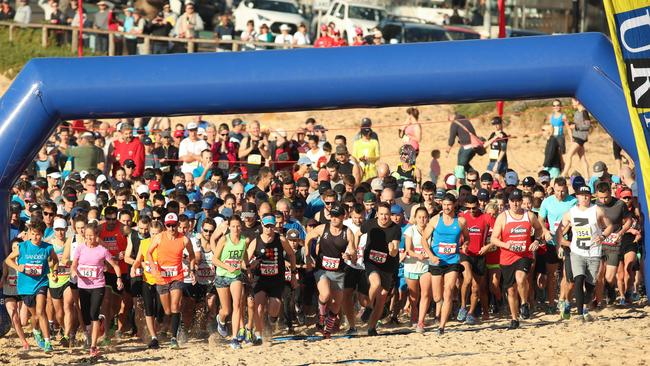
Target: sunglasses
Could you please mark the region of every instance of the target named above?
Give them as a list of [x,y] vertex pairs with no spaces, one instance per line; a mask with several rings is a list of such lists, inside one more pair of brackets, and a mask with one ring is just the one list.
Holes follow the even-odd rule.
[[216,229],[211,230],[203,229],[203,232],[210,234],[214,232],[215,230]]
[[53,216],[56,214],[53,212],[43,211],[43,215],[46,216]]
[[224,134],[220,134],[220,136],[225,137],[226,137],[230,134],[226,133]]
[[267,229],[271,228],[275,228],[275,225],[271,224],[267,224],[269,225],[264,225],[264,228],[268,228]]
[[329,206],[333,204],[335,202],[329,202],[325,201],[324,204],[327,206]]
[[467,182],[477,182],[477,179],[467,179]]
[[176,228],[177,226],[177,224],[166,224],[165,227],[168,228]]
[[147,199],[149,198],[149,194],[141,194],[140,193],[139,198],[143,199]]
[[480,208],[478,206],[474,206],[472,207],[465,207],[469,210],[476,210]]
[[152,217],[152,220],[160,220],[163,218],[161,216],[155,217],[156,216]]

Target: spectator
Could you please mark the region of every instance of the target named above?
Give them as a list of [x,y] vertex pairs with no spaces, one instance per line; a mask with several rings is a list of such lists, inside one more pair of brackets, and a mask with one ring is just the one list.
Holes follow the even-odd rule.
[[[260,42],[266,42],[268,43],[273,42],[273,36],[269,29],[268,25],[264,23],[260,27],[260,31],[256,39]],[[268,47],[259,47],[256,49],[265,49]]]
[[162,174],[162,183],[166,188],[171,186],[173,174],[177,165],[178,157],[178,148],[172,144],[172,139],[169,131],[163,131],[161,134],[162,142],[161,146],[154,149],[154,153],[158,158],[160,162],[160,167]]
[[133,171],[133,177],[137,177],[141,176],[144,169],[144,147],[140,139],[135,139],[132,132],[133,130],[133,126],[127,123],[123,123],[120,128],[121,137],[112,143],[114,143],[114,148],[113,155],[117,161],[122,167],[127,160],[133,160],[135,167]]
[[261,166],[264,166],[266,159],[269,159],[270,154],[268,149],[269,145],[267,136],[262,136],[260,129],[260,125],[258,121],[254,121],[249,124],[248,133],[243,139],[238,151],[239,160],[247,160],[246,169],[246,174],[249,180],[253,179],[257,174]]
[[219,125],[218,134],[219,139],[212,144],[211,150],[216,163],[216,167],[222,171],[227,176],[234,167],[236,163],[239,144],[235,140],[230,138],[230,134],[228,126],[226,123]]
[[543,135],[547,138],[547,142],[545,147],[544,160],[543,166],[545,170],[549,172],[551,179],[559,176],[561,172],[560,170],[562,161],[562,156],[559,143],[557,138],[553,135],[553,131],[550,125],[544,125],[542,129],[543,131]]
[[[147,23],[145,32],[154,36],[158,36],[167,37],[170,33],[173,28],[173,20],[170,19],[170,17],[165,17],[164,12],[159,12],[155,18],[151,22]],[[169,52],[169,42],[163,41],[152,41],[152,54],[164,54]],[[164,5],[169,9],[169,4]]]
[[312,135],[308,137],[308,144],[309,150],[304,155],[312,161],[312,167],[318,171],[318,165],[321,158],[325,156],[323,149],[319,147],[319,140],[317,136]]
[[[124,31],[133,35],[125,35],[125,43],[128,56],[138,54],[137,47],[139,40],[134,34],[143,34],[145,25],[145,20],[142,16],[142,11],[138,9],[127,8],[125,14],[126,15],[124,27]],[[131,13],[129,17],[129,10]],[[127,19],[129,20],[127,23]]]
[[[58,1],[50,1],[49,5],[50,9],[49,18],[46,17],[46,22],[50,24],[57,25],[65,25],[66,21],[64,13],[60,10]],[[64,30],[52,30],[50,33],[54,36],[55,40],[57,46],[61,46],[64,42]]]
[[242,47],[242,50],[245,51],[255,50],[256,48],[253,42],[257,41],[257,33],[254,27],[254,20],[248,20],[246,24],[246,29],[241,33],[240,37],[241,41],[250,42],[246,44]]
[[244,123],[242,119],[240,118],[236,118],[231,121],[232,126],[232,130],[230,132],[230,138],[234,140],[232,141],[240,145],[244,137]]
[[32,12],[30,7],[26,0],[19,0],[17,8],[15,12],[14,19],[13,17],[14,22],[21,24],[29,24],[31,21],[31,16]]
[[160,161],[158,157],[154,152],[154,147],[153,140],[149,137],[145,137],[143,141],[144,149],[145,150],[144,169],[152,168],[155,169],[160,169],[161,167]]
[[384,43],[383,35],[381,31],[377,29],[373,32],[373,45],[380,45]]
[[507,150],[508,136],[503,130],[503,122],[502,118],[497,116],[493,118],[491,123],[494,127],[495,131],[491,133],[484,145],[487,148],[489,148],[489,162],[487,168],[487,170],[504,176],[508,168]]
[[441,171],[441,168],[439,163],[440,155],[440,150],[436,149],[435,149],[431,151],[431,152],[430,173],[430,178],[432,183],[436,184],[440,175]]
[[0,4],[0,20],[3,21],[10,21],[14,20],[15,14],[16,13],[12,7],[11,6],[8,0],[3,0]]
[[376,163],[380,155],[379,145],[378,140],[372,138],[372,130],[368,127],[363,127],[360,132],[362,137],[358,140],[354,141],[352,154],[360,163],[362,170],[362,181],[367,181],[377,176],[377,170]]
[[323,24],[322,26],[321,24],[321,35],[314,43],[314,47],[319,48],[326,48],[333,47],[334,43],[334,42],[333,38],[329,36],[328,31],[329,29],[327,25]]
[[[103,0],[101,0],[97,3],[98,9],[94,16],[93,25],[93,29],[104,30],[109,30],[109,19],[110,13],[108,10],[107,3]],[[96,43],[95,50],[100,53],[105,53],[108,49],[108,35],[98,34],[94,37],[96,37]]]
[[185,12],[178,19],[176,23],[175,33],[178,38],[197,38],[200,31],[204,30],[204,24],[202,19],[199,14],[195,12],[194,3],[188,1],[185,6]]
[[355,33],[354,40],[352,44],[352,46],[358,46],[365,45],[367,44],[363,36],[363,32],[362,28],[358,27],[355,27]]
[[450,115],[451,123],[448,141],[448,146],[446,150],[448,156],[452,147],[457,139],[460,146],[457,159],[457,178],[464,178],[464,172],[468,171],[472,169],[470,163],[475,154],[474,147],[472,144],[472,136],[475,136],[475,130],[471,122],[464,116],[458,113]]
[[[235,35],[234,25],[230,19],[229,14],[225,13],[220,16],[220,20],[216,27],[214,31],[216,39],[222,41],[228,42],[233,40]],[[233,46],[232,43],[225,43],[221,44],[218,44],[216,51],[219,52],[223,52],[232,51]]]
[[459,12],[457,8],[454,8],[453,11],[452,15],[449,18],[449,25],[462,25],[464,24],[464,20],[463,19],[459,14]]
[[187,126],[188,137],[182,140],[179,146],[178,157],[183,163],[180,170],[184,173],[193,173],[194,169],[198,167],[198,164],[201,159],[201,152],[209,148],[205,140],[198,138],[198,125],[194,122],[189,122]]
[[162,16],[164,21],[168,23],[173,27],[175,24],[178,18],[178,13],[172,10],[169,3],[165,3],[163,6]]
[[[361,129],[353,138],[353,142],[357,141],[357,140],[361,139],[362,135],[361,136],[361,131],[365,128],[371,129],[372,125],[372,122],[370,118],[364,117],[361,121],[360,127]],[[378,136],[375,132],[371,130],[371,133],[370,138],[378,141]]]
[[340,32],[339,30],[334,30],[333,35],[333,47],[338,47],[347,46],[347,40],[341,37]]
[[301,23],[298,28],[298,30],[294,33],[292,41],[292,45],[302,46],[311,44],[309,35],[307,32],[305,24]]
[[289,33],[291,29],[287,24],[282,24],[280,27],[280,34],[275,37],[275,44],[283,44],[286,46],[283,48],[288,48],[288,44],[289,45],[293,44],[293,36]]
[[[44,17],[45,21],[49,21],[51,19],[51,15],[54,10],[54,6],[52,5],[57,1],[49,0],[38,0],[38,5],[43,9],[44,13]],[[57,4],[57,10],[58,8],[58,2]]]
[[419,110],[415,107],[411,107],[406,110],[407,118],[404,125],[398,132],[399,137],[401,138],[403,143],[409,144],[417,151],[419,151],[419,144],[421,140],[422,136],[422,131],[421,126],[419,122]]
[[94,145],[94,134],[90,132],[84,132],[78,141],[80,145],[70,147],[63,142],[59,147],[60,151],[69,157],[73,158],[74,170],[78,172],[83,171],[89,171],[97,169],[102,170],[104,169],[105,156],[103,150]]

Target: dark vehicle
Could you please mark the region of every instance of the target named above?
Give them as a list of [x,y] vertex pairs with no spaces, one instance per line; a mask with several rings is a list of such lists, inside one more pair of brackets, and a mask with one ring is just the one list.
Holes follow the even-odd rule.
[[517,37],[534,36],[547,35],[549,34],[540,31],[524,29],[507,29],[506,32],[507,33],[507,37]]
[[392,17],[382,20],[377,27],[381,30],[385,43],[389,44],[426,42],[447,41],[452,39],[444,28],[433,24],[427,23],[422,20],[417,18],[399,17]]
[[473,29],[459,26],[444,26],[445,29],[450,36],[454,40],[460,40],[479,39],[481,38],[480,34]]

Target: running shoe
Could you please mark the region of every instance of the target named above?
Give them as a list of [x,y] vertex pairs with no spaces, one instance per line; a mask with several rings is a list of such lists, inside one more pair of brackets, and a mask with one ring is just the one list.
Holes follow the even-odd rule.
[[583,311],[583,320],[586,322],[590,322],[594,320],[593,316],[590,315],[588,311],[586,307],[585,307]]
[[159,341],[158,342],[157,338],[152,338],[147,347],[149,348],[147,349],[158,349],[160,348]]
[[361,315],[360,319],[365,323],[367,323],[372,313],[372,308],[366,307]]
[[91,347],[91,338],[90,334],[86,333],[84,339],[84,348],[86,349],[90,349]]
[[569,301],[564,301],[562,315],[563,319],[567,320],[570,319],[571,316],[570,311],[571,305]]
[[463,307],[464,308],[460,308],[457,316],[457,320],[461,322],[464,322],[466,319],[468,314],[468,310],[467,309]]
[[368,328],[367,333],[368,336],[378,336],[378,333],[376,329],[374,328]]
[[230,347],[233,349],[241,349],[242,347],[240,343],[237,339],[232,339],[230,343]]
[[170,339],[170,348],[173,349],[178,349],[179,347],[179,345],[177,339],[175,337]]
[[45,341],[40,331],[34,331],[33,335],[37,345],[40,348],[44,348],[45,342]]
[[254,342],[253,337],[253,333],[251,330],[247,329],[245,329],[245,337],[244,342],[247,344],[253,344]]
[[530,317],[530,305],[526,303],[520,306],[520,314],[523,319],[529,319]]
[[465,320],[465,323],[469,325],[474,325],[478,324],[478,320],[477,319],[474,315],[470,314],[468,314]]
[[444,328],[438,328],[437,333],[440,336],[444,335],[445,331]]
[[217,330],[220,336],[222,337],[226,337],[228,332],[226,324],[221,322],[220,319],[221,318],[217,315],[216,319],[217,321]]
[[43,348],[44,352],[48,353],[53,351],[53,348],[50,341],[45,341],[44,344]]
[[508,329],[513,330],[519,328],[519,321],[517,320],[511,320],[510,324],[508,328]]
[[244,341],[246,338],[246,331],[244,328],[240,328],[239,330],[236,338],[239,343],[244,342]]
[[262,336],[258,336],[256,335],[252,343],[253,343],[254,346],[258,346],[263,344],[263,340]]
[[60,346],[64,348],[68,348],[70,345],[70,341],[69,337],[65,336],[63,336],[60,341]]
[[424,325],[423,323],[419,323],[416,325],[415,332],[421,334],[425,333]]
[[305,325],[306,323],[306,317],[304,313],[303,312],[299,312],[297,316],[297,319],[300,325]]
[[357,328],[352,327],[348,329],[345,334],[348,336],[358,335],[358,331]]
[[634,302],[640,301],[641,297],[639,293],[637,292],[633,292],[631,295],[631,300]]
[[617,305],[622,306],[623,306],[627,305],[627,301],[626,301],[625,297],[622,297],[617,300]]
[[98,357],[99,355],[99,348],[97,347],[91,347],[90,350],[90,356],[93,357]]

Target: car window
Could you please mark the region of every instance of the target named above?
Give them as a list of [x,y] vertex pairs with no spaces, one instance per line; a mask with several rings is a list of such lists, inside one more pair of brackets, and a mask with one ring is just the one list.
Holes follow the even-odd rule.
[[405,30],[405,43],[427,42],[431,42],[442,41],[448,40],[447,36],[444,30],[426,27],[407,27]]
[[334,15],[336,12],[339,6],[339,3],[335,2],[331,8],[329,15],[334,16]]
[[385,25],[382,29],[382,34],[384,39],[387,43],[394,39],[398,41],[398,43],[402,43],[402,36],[401,32],[402,30],[401,25],[397,24],[387,24],[389,25]]
[[336,11],[334,15],[334,16],[338,18],[343,19],[344,17],[345,11],[344,13],[345,8],[345,4],[341,4]]
[[253,8],[261,10],[273,11],[287,13],[299,14],[298,8],[294,4],[289,2],[269,0],[252,0]]
[[363,7],[357,6],[349,6],[349,18],[365,20],[374,21],[378,22],[386,17],[386,12],[383,10],[372,8]]

